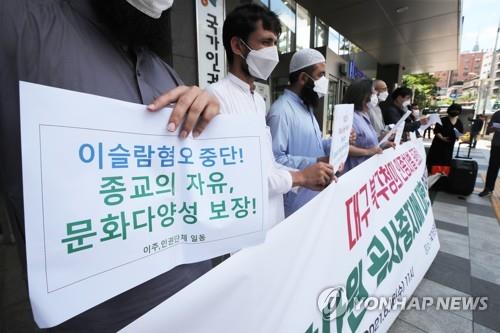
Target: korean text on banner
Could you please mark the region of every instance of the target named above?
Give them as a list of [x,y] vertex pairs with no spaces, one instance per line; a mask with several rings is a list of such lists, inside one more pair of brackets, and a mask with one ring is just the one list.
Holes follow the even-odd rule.
[[145,106],[28,83],[20,82],[23,177],[29,292],[36,322],[42,328],[54,326],[98,304],[181,264],[201,261],[225,254],[263,241],[267,201],[267,177],[261,145],[266,135],[260,119],[244,115],[216,117],[200,137],[180,140],[177,133],[167,133],[165,125],[171,110],[165,109],[157,113],[147,112]]

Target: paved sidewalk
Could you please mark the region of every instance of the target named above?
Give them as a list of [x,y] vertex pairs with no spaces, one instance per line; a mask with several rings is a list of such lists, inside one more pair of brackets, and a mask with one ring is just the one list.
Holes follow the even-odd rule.
[[[488,164],[489,150],[486,142],[477,146],[482,148],[472,150],[471,157],[479,163],[479,173],[477,179],[475,192],[467,197],[438,192],[433,203],[433,209],[441,247],[437,256],[426,276],[417,289],[414,295],[421,296],[489,296],[488,308],[486,311],[464,311],[460,312],[438,311],[433,309],[425,311],[403,311],[390,330],[391,333],[412,332],[418,333],[427,332],[500,332],[500,225],[496,217],[490,198],[481,198],[476,194],[483,189],[485,176]],[[462,148],[461,153],[467,153]],[[500,197],[492,199],[500,200]]]

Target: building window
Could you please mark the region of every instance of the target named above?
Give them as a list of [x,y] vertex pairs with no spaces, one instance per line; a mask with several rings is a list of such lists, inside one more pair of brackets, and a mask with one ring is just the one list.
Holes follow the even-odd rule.
[[310,46],[311,22],[311,17],[306,9],[301,6],[297,3],[297,22],[296,45],[296,49],[309,48]]
[[348,39],[342,36],[340,36],[340,40],[341,40],[339,48],[339,55],[348,55],[349,53],[350,47],[350,43]]
[[335,105],[340,103],[339,88],[339,82],[336,80],[330,80],[329,82],[328,97],[327,112],[327,116],[326,133],[330,135],[332,134],[332,127],[334,112],[334,107]]
[[274,101],[278,99],[283,93],[285,89],[286,88],[287,88],[289,83],[288,81],[288,77],[278,77],[276,78],[272,78],[272,88],[273,86],[272,93],[272,101]]
[[314,47],[319,47],[326,46],[328,42],[328,26],[318,18],[316,16],[315,21],[315,34]]
[[338,32],[330,27],[329,29],[328,46],[331,50],[337,54],[339,54],[339,50],[340,36]]
[[294,44],[295,40],[296,24],[296,2],[293,0],[271,0],[271,10],[275,12],[278,16],[281,22],[282,32],[279,38],[278,43],[278,49],[280,53],[287,53],[291,52],[295,50],[295,46]]

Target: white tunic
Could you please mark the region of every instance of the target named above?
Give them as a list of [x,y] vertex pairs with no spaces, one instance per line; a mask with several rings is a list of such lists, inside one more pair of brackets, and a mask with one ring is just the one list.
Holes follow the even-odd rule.
[[231,114],[254,113],[262,116],[262,126],[265,126],[267,130],[267,141],[265,146],[267,162],[265,163],[269,165],[268,181],[269,191],[269,208],[268,221],[264,221],[267,230],[284,219],[284,214],[283,195],[292,189],[292,178],[290,173],[291,169],[281,165],[275,162],[272,150],[272,141],[269,129],[266,125],[265,119],[266,113],[266,105],[262,96],[255,91],[251,91],[250,86],[245,82],[241,80],[234,75],[230,73],[225,78],[207,87],[206,90],[217,98],[220,104],[220,112],[223,114]]

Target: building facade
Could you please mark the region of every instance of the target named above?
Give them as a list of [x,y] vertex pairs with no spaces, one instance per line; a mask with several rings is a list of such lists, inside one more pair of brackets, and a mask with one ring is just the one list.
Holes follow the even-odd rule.
[[[283,29],[278,42],[280,62],[268,81],[257,81],[257,89],[265,98],[268,106],[283,92],[288,83],[288,64],[294,52],[302,48],[316,48],[325,55],[329,82],[329,93],[314,112],[325,135],[331,130],[334,105],[341,103],[345,91],[351,82],[358,78],[383,79],[391,89],[401,83],[403,74],[414,72],[456,68],[460,28],[461,0],[452,0],[437,6],[430,12],[425,4],[414,2],[409,5],[405,0],[396,0],[385,3],[365,2],[361,5],[348,0],[338,0],[334,2],[321,2],[305,0],[186,0],[175,2],[170,12],[170,43],[165,48],[163,56],[175,69],[187,85],[197,84],[203,87],[225,76],[227,71],[222,40],[222,26],[226,14],[241,4],[251,2],[266,6],[278,14]],[[356,17],[364,23],[360,24],[348,17]],[[441,29],[440,24],[446,24],[447,29]],[[434,19],[438,14],[442,14],[439,20]]]

